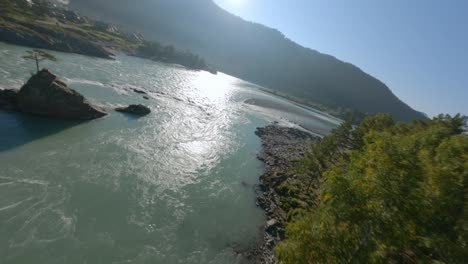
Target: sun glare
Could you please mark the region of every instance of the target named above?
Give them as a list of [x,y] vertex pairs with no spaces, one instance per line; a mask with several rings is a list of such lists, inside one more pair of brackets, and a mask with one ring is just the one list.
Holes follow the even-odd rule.
[[229,3],[234,6],[240,6],[244,5],[247,0],[228,0]]

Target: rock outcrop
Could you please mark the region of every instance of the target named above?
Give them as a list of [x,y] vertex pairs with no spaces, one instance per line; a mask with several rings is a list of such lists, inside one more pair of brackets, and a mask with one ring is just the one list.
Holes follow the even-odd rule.
[[269,264],[276,263],[276,259],[274,253],[274,248],[277,243],[285,238],[285,223],[287,216],[286,212],[281,207],[280,195],[276,191],[276,187],[278,186],[288,178],[288,172],[291,166],[294,166],[311,149],[312,145],[320,141],[320,138],[299,129],[275,125],[271,125],[261,128],[257,128],[255,134],[262,139],[262,149],[257,158],[265,163],[265,172],[260,178],[260,183],[257,190],[257,205],[261,207],[265,212],[267,219],[264,229],[264,235],[262,243],[251,253],[255,259],[255,263]]
[[67,119],[84,120],[88,120],[98,118],[107,114],[104,111],[91,104],[78,92],[70,88],[63,82],[57,79],[55,75],[44,69],[39,72],[30,78],[26,84],[18,92],[14,90],[4,90],[0,91],[0,109],[10,110],[37,115]]
[[115,109],[116,111],[121,112],[128,113],[136,115],[140,115],[142,116],[151,113],[151,109],[143,105],[139,104],[140,105],[131,105],[127,107],[119,107]]
[[11,20],[10,22],[17,24],[18,28],[11,28],[0,24],[0,41],[23,46],[67,52],[109,59],[112,59],[113,54],[105,49],[105,48],[84,38],[75,37],[70,34],[66,34],[61,31],[56,31],[49,28],[40,26],[35,24],[33,25],[15,20]]

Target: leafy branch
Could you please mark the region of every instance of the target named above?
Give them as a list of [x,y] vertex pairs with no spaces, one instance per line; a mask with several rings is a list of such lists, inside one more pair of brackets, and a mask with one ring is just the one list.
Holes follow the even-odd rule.
[[51,54],[39,49],[35,49],[26,51],[27,53],[28,54],[22,57],[25,59],[32,60],[36,62],[37,73],[40,70],[39,63],[46,60],[53,61],[57,61],[57,58]]

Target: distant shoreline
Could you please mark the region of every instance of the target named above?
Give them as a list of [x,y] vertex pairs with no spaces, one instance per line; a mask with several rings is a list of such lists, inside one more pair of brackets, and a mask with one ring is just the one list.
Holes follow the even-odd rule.
[[[299,117],[310,118],[315,118],[319,122],[325,124],[333,124],[336,122],[337,127],[342,121],[338,119],[327,114],[321,112],[317,110],[302,106],[295,102],[294,102],[287,98],[279,97],[284,100],[293,105],[293,107],[288,107],[285,105],[279,104],[272,101],[259,98],[254,98],[248,99],[244,101],[245,104],[267,109],[270,109],[275,111],[279,111],[283,113],[295,115]],[[297,126],[301,128],[317,135],[321,137],[327,135],[331,130],[331,128],[326,128],[319,126],[309,125],[305,122],[296,121],[288,120]],[[316,113],[318,115],[311,116],[310,112]],[[276,96],[275,93],[271,95]]]
[[0,41],[10,44],[22,46],[76,54],[112,60],[116,53],[121,53],[131,56],[180,65],[190,70],[205,70],[216,75],[218,71],[207,65],[203,59],[197,55],[186,51],[180,51],[171,46],[166,46],[158,43],[145,40],[141,34],[126,32],[111,24],[95,20],[82,16],[77,12],[62,8],[49,6],[46,13],[40,12],[33,7],[21,8],[13,5],[7,10],[2,10],[0,17]]

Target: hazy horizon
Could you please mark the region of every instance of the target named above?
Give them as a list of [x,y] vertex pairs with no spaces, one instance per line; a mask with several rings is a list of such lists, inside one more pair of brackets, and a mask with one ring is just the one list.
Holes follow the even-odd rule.
[[364,0],[350,2],[344,1],[309,1],[297,0],[293,1],[237,0],[213,0],[222,8],[249,21],[260,23],[279,30],[287,37],[301,45],[329,54],[355,65],[387,84],[396,96],[412,107],[427,114],[431,117],[440,113],[467,114],[466,99],[468,95],[468,77],[465,73],[468,68],[468,54],[463,50],[468,45],[468,37],[464,36],[464,27],[468,22],[468,17],[464,16],[464,10],[468,10],[468,2],[458,1],[443,3],[436,1],[414,1],[410,3],[401,0],[376,2]]

